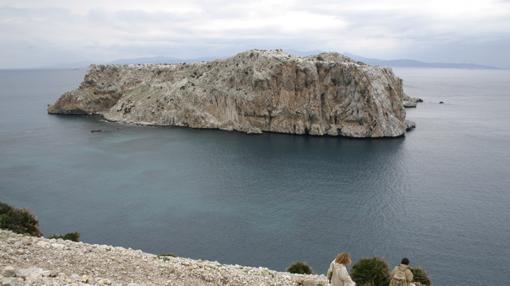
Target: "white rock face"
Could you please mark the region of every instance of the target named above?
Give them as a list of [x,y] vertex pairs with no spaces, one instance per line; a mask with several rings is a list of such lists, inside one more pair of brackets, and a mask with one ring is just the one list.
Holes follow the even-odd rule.
[[274,132],[282,133],[360,137],[394,137],[404,135],[406,129],[402,82],[390,69],[371,66],[351,60],[337,53],[326,53],[308,57],[294,57],[280,50],[273,51],[251,50],[223,60],[190,64],[152,65],[92,65],[79,88],[65,94],[53,105],[47,109],[50,114],[98,114],[111,121],[148,125],[177,126],[231,130],[249,133]]
[[5,267],[2,271],[2,276],[7,277],[14,277],[16,276],[16,272],[14,268],[12,266],[9,266]]
[[[19,235],[0,228],[0,285],[152,285],[182,286],[197,285],[266,286],[328,285],[327,278],[323,275],[301,275],[275,271],[260,267],[249,267],[237,265],[226,265],[210,261],[195,260],[177,257],[160,257],[137,250],[128,249],[103,245],[97,245]],[[64,248],[46,247],[55,243],[62,244]],[[17,254],[21,248],[23,254]]]
[[416,108],[418,103],[424,102],[423,101],[421,98],[408,96],[407,94],[404,94],[403,101],[404,107],[407,108]]

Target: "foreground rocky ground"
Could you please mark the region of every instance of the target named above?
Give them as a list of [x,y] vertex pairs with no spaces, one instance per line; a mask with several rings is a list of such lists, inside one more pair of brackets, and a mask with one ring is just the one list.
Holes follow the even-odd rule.
[[176,257],[160,257],[137,250],[105,245],[98,245],[54,239],[48,239],[21,235],[5,230],[0,230],[0,285],[152,285],[310,285],[328,285],[326,277],[322,275],[299,275],[273,271],[266,268],[258,268],[235,265],[223,265],[217,262],[205,261]]

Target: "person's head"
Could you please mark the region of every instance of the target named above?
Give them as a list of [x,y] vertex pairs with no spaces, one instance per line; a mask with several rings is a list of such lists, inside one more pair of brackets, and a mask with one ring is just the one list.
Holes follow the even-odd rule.
[[409,265],[409,263],[410,263],[408,258],[404,258],[401,260],[401,264],[405,265]]
[[341,264],[347,265],[351,263],[352,261],[349,253],[345,252],[341,252],[343,253],[339,253],[336,257],[335,262]]

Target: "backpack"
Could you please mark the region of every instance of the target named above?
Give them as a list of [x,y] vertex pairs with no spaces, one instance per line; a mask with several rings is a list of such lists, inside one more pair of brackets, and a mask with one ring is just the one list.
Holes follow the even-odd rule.
[[400,268],[397,268],[393,276],[394,279],[399,280],[404,280],[405,282],[406,278],[406,275],[405,270],[401,270]]
[[405,270],[402,270],[398,267],[397,267],[392,278],[392,282],[391,285],[400,286],[408,285],[407,283]]

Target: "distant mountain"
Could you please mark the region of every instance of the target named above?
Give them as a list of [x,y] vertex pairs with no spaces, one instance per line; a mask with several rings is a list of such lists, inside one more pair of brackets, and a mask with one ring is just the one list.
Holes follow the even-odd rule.
[[384,66],[395,67],[405,67],[428,68],[445,68],[468,69],[501,69],[496,67],[483,65],[474,64],[466,63],[432,63],[424,62],[416,60],[408,59],[403,59],[385,60],[372,58],[368,58],[348,53],[343,53],[347,56],[357,61],[360,61],[372,65]]

